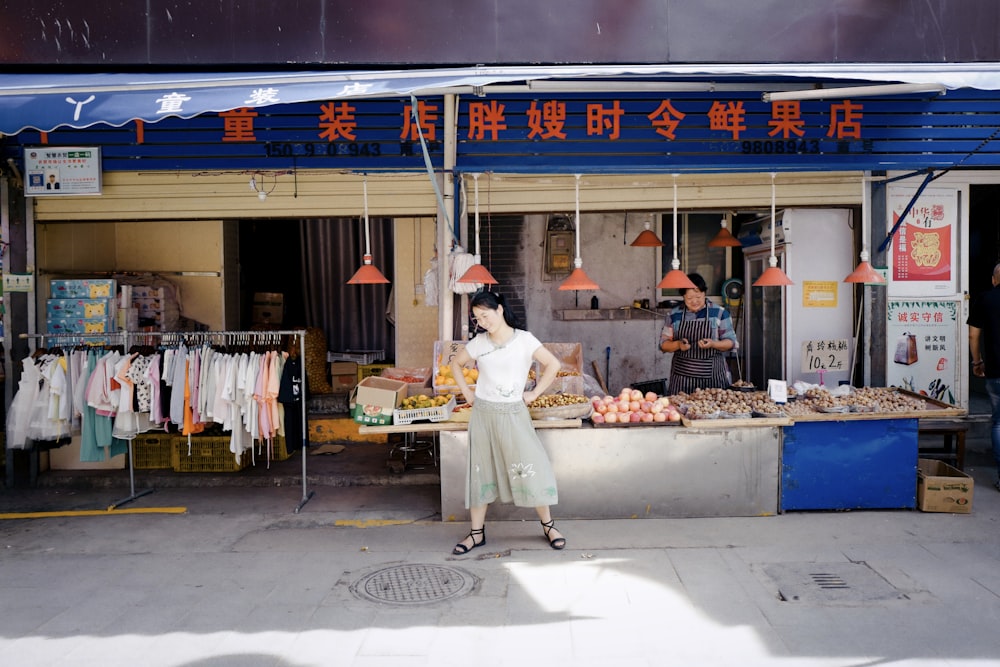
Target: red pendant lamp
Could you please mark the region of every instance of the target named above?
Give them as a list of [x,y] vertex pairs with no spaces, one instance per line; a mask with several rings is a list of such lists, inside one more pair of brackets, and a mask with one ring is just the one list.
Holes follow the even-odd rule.
[[497,284],[498,282],[481,262],[480,241],[480,221],[478,180],[480,175],[479,173],[474,173],[474,195],[475,217],[475,237],[476,249],[474,257],[474,264],[455,282],[464,283],[487,284]]
[[665,245],[655,233],[651,229],[651,224],[647,221],[644,226],[644,229],[630,245],[633,247],[661,247]]
[[580,255],[580,215],[579,192],[580,174],[576,174],[575,197],[575,232],[576,254],[574,262],[574,269],[570,275],[558,288],[561,291],[573,291],[596,290],[600,289],[598,285],[589,278],[582,268],[582,259]]
[[660,289],[687,289],[696,288],[696,285],[689,279],[685,273],[680,270],[680,262],[677,255],[677,224],[678,220],[677,205],[677,182],[678,174],[673,174],[673,258],[671,263],[672,269],[666,273],[662,280],[655,286]]
[[365,241],[365,253],[363,257],[363,264],[347,282],[347,284],[383,284],[391,282],[372,264],[372,257],[370,249],[370,241],[368,207],[367,188],[367,179],[365,175],[363,183],[364,217]]
[[845,278],[843,282],[854,283],[884,284],[885,280],[872,266],[869,262],[869,254],[867,248],[867,220],[870,209],[870,194],[866,182],[863,176],[862,181],[862,204],[861,208],[862,236],[862,249],[860,253],[860,262],[854,271]]
[[739,247],[743,244],[729,231],[725,217],[722,218],[720,231],[708,243],[708,247]]
[[771,172],[771,217],[770,221],[771,231],[771,254],[769,258],[769,268],[765,270],[762,274],[752,285],[756,287],[785,286],[795,284],[787,276],[777,265],[778,261],[775,252],[775,241],[776,231],[775,227],[776,219],[776,198],[775,179],[776,173]]

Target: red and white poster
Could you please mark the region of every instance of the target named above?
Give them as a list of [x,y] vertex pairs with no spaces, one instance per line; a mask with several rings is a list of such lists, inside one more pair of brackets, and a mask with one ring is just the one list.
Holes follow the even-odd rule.
[[[956,289],[956,267],[958,203],[957,191],[926,189],[913,204],[892,239],[890,256],[891,267],[889,293],[893,296],[941,296],[954,294]],[[896,226],[916,191],[911,189],[889,188],[889,207],[891,214],[888,221],[890,230]]]

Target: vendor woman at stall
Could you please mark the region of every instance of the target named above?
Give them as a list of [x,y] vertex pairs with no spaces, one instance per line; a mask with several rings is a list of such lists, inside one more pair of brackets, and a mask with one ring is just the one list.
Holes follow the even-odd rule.
[[661,351],[673,353],[667,393],[671,395],[683,392],[690,392],[698,388],[724,388],[731,385],[731,377],[724,354],[736,346],[736,336],[728,310],[711,302],[706,295],[707,286],[702,276],[696,273],[692,273],[687,276],[696,287],[681,289],[683,303],[669,313],[661,330],[659,347]]

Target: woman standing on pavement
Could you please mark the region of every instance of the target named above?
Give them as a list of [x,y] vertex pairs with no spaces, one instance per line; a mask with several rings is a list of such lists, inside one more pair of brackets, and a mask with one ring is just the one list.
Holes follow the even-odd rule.
[[[563,549],[567,541],[555,527],[549,508],[558,502],[556,482],[550,461],[533,427],[527,406],[547,389],[554,380],[561,365],[558,359],[529,332],[518,327],[513,315],[506,307],[502,296],[483,288],[472,296],[470,307],[476,323],[484,331],[471,340],[450,362],[452,373],[466,401],[472,406],[469,425],[469,451],[466,487],[466,506],[470,511],[471,528],[469,534],[452,549],[458,556],[486,543],[485,521],[488,505],[496,500],[536,509],[546,540],[553,549]],[[476,361],[479,372],[475,392],[471,390],[460,369],[471,360]],[[543,371],[531,391],[524,390],[532,360],[539,362]]]
[[672,352],[671,372],[667,392],[670,396],[682,392],[688,393],[700,388],[725,388],[732,384],[724,354],[736,346],[736,337],[728,311],[708,300],[706,296],[707,286],[702,276],[692,272],[688,277],[696,287],[682,290],[683,303],[669,314],[661,331],[659,347],[662,352]]

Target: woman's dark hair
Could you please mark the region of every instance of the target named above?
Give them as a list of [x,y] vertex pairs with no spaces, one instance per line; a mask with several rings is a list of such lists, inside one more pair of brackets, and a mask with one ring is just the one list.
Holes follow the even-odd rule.
[[506,324],[514,328],[521,328],[512,310],[508,307],[504,298],[500,293],[490,291],[484,287],[473,294],[470,300],[470,312],[474,307],[487,308],[491,310],[497,310],[498,306],[503,306],[503,314]]
[[[694,284],[698,291],[703,292],[707,292],[707,285],[703,277],[697,273],[690,273],[686,275],[690,281]],[[679,291],[682,296],[691,288],[681,288]]]

